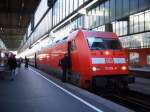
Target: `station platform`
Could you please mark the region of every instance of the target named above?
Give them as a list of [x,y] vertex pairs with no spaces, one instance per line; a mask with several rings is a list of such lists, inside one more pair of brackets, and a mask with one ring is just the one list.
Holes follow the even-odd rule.
[[129,70],[132,71],[137,71],[146,72],[150,72],[150,67],[139,67],[133,68],[135,67],[129,67]]
[[139,77],[141,78],[137,77],[135,77],[135,83],[131,84],[129,84],[130,91],[131,90],[144,94],[149,95],[150,95],[150,79],[143,78]]
[[150,79],[150,67],[129,67],[129,74],[136,76],[134,77],[139,77],[143,78]]
[[43,72],[38,70],[31,67],[30,66],[27,70],[23,67],[22,67],[18,69],[18,72],[14,81],[10,81],[9,77],[7,76],[4,80],[0,80],[0,111],[3,112],[121,112],[133,112],[133,111],[100,97],[100,96],[95,95],[85,90],[79,88],[67,83],[62,83],[62,82]]
[[129,67],[129,71],[131,71],[129,73],[134,76],[135,76],[135,83],[131,84],[129,84],[129,88],[134,91],[144,94],[150,95],[150,67]]

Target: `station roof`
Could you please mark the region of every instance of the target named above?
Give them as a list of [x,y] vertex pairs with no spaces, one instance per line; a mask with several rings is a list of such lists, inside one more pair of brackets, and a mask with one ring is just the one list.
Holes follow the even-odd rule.
[[40,1],[41,0],[0,0],[0,37],[6,45],[7,48],[11,50],[16,50],[20,45],[21,40],[22,40],[27,28],[32,17],[35,12],[36,9]]

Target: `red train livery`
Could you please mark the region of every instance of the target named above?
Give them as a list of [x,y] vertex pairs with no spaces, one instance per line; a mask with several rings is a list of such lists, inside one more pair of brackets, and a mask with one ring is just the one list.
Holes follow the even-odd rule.
[[88,31],[84,30],[78,30],[73,32],[69,35],[70,36],[64,38],[58,42],[59,41],[57,41],[51,45],[46,48],[42,49],[43,50],[37,53],[36,52],[37,57],[36,61],[37,67],[44,69],[51,72],[54,75],[58,75],[56,76],[61,77],[62,71],[59,62],[64,56],[64,54],[68,53],[70,61],[70,66],[69,70],[70,72],[67,76],[69,81],[80,87],[84,88],[88,88],[92,85],[93,86],[104,86],[104,87],[113,82],[114,83],[119,85],[127,86],[127,83],[132,82],[133,82],[133,78],[128,75],[128,63],[127,56],[125,51],[122,47],[116,34],[115,33],[107,32]]

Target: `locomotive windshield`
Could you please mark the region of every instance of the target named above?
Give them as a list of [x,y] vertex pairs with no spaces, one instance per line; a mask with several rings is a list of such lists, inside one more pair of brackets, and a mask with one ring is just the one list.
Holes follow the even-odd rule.
[[116,39],[106,38],[90,37],[88,37],[87,40],[89,47],[91,50],[102,50],[107,49],[116,50],[121,49],[121,46],[119,40]]

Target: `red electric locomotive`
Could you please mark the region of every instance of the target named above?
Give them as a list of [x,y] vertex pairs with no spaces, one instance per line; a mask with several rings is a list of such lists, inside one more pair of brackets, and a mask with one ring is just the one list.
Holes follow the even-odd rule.
[[125,49],[123,49],[116,34],[115,33],[107,32],[90,31],[84,30],[77,30],[72,33],[67,37],[65,37],[61,40],[57,41],[54,43],[36,54],[37,56],[36,62],[37,66],[38,67],[44,69],[53,73],[53,75],[56,75],[61,77],[62,71],[62,70],[59,64],[60,60],[63,58],[66,53],[69,55],[70,65],[69,69],[68,80],[75,84],[76,85],[83,88],[89,88],[91,85],[95,87],[96,86],[104,87],[109,85],[110,84],[115,84],[113,85],[119,84],[117,85],[126,87],[128,83],[134,81],[133,78],[128,75],[128,62]]

